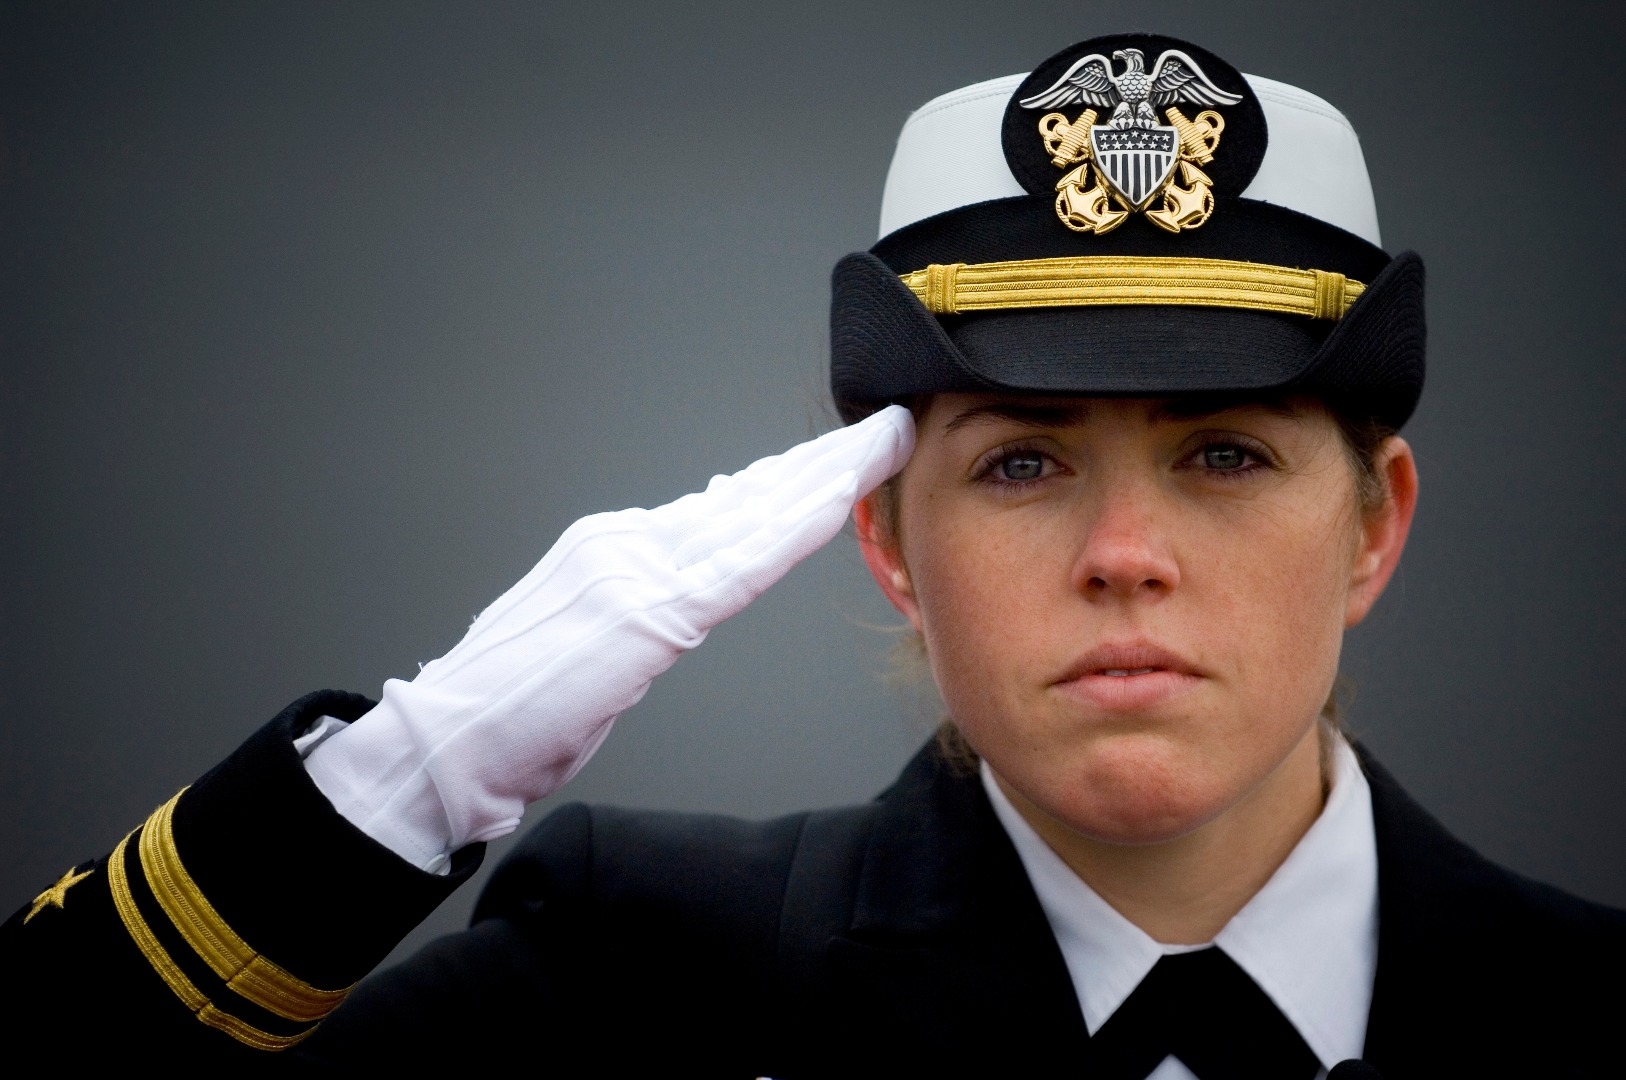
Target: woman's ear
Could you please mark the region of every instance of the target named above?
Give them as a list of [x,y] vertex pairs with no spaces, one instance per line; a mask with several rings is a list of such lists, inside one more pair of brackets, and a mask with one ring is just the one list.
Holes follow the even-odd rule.
[[878,503],[887,496],[875,491],[854,505],[853,514],[860,548],[869,571],[887,598],[918,632],[921,628],[918,607],[910,578],[890,523],[883,523]]
[[1345,627],[1352,627],[1364,619],[1378,599],[1397,566],[1409,532],[1418,497],[1418,479],[1415,461],[1409,445],[1398,436],[1391,436],[1382,443],[1374,457],[1374,467],[1385,487],[1385,497],[1381,508],[1364,514],[1359,545],[1352,569],[1351,584],[1346,600]]

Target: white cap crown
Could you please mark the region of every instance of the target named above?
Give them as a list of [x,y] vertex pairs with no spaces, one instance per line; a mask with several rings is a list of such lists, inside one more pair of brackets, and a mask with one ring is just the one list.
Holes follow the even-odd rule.
[[[1002,126],[1007,104],[1027,74],[1017,74],[972,85],[939,96],[915,111],[903,125],[885,184],[880,219],[881,237],[928,217],[974,203],[1027,194],[1007,164],[1002,142]],[[1269,138],[1262,162],[1242,196],[1306,214],[1381,246],[1375,201],[1358,138],[1349,121],[1328,102],[1297,87],[1252,75],[1244,75],[1263,109]]]

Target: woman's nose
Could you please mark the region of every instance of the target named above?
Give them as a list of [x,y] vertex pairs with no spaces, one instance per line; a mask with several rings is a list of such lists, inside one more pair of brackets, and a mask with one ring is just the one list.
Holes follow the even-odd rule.
[[1158,523],[1155,501],[1147,492],[1131,490],[1105,492],[1085,525],[1084,542],[1073,570],[1073,585],[1088,597],[1161,598],[1179,585],[1180,570],[1166,531]]

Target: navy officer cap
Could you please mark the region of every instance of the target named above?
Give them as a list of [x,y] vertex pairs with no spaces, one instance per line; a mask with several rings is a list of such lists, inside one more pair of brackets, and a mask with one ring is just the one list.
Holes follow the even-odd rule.
[[879,242],[838,262],[833,275],[831,384],[837,406],[849,422],[888,402],[944,391],[1160,396],[1193,393],[1305,392],[1346,414],[1398,429],[1414,411],[1424,380],[1423,266],[1417,254],[1384,252],[1369,178],[1355,131],[1338,109],[1299,88],[1240,72],[1199,46],[1163,36],[1135,33],[1095,38],[1064,49],[1029,73],[979,83],[935,98],[907,118],[883,191]]

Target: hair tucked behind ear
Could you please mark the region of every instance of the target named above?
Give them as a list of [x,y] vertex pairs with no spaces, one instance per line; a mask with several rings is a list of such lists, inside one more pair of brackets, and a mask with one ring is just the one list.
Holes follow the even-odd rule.
[[1362,513],[1371,514],[1382,508],[1389,495],[1385,478],[1379,473],[1376,462],[1377,454],[1385,441],[1398,432],[1394,427],[1374,417],[1353,416],[1331,409],[1332,415],[1338,426],[1346,452],[1355,473],[1357,499]]

